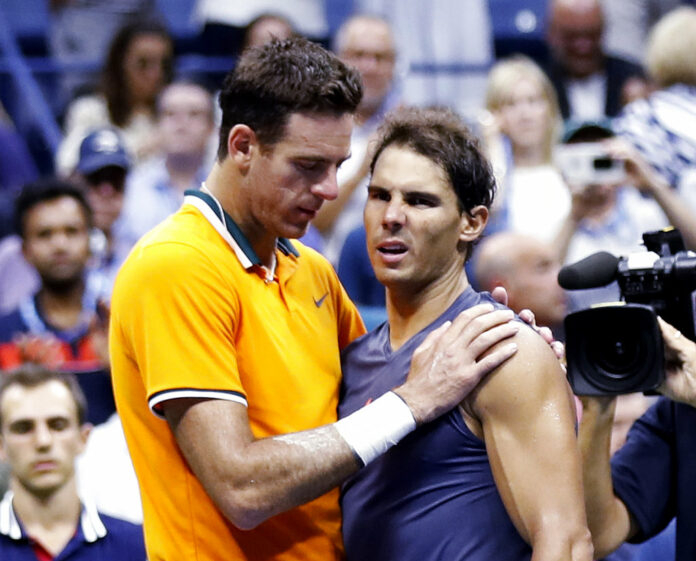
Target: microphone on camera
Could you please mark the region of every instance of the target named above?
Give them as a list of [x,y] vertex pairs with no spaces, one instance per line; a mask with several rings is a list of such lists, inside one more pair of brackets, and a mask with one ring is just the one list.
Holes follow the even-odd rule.
[[615,280],[619,258],[605,251],[602,251],[591,255],[575,263],[562,267],[558,275],[558,282],[563,289],[574,290],[594,288],[604,286]]

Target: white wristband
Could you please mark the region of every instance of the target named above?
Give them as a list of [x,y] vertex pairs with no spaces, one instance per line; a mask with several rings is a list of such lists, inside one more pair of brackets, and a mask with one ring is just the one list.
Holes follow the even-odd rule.
[[397,443],[416,428],[416,422],[407,404],[397,395],[390,391],[380,397],[373,402],[348,416],[334,423],[335,428],[362,461],[366,465]]

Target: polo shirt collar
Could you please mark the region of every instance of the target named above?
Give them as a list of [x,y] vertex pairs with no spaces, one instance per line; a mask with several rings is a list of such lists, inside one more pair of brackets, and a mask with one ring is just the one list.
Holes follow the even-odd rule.
[[[243,232],[226,211],[222,207],[215,197],[208,193],[200,190],[187,190],[185,193],[184,204],[189,204],[196,207],[230,246],[245,269],[249,269],[253,267],[263,267],[263,264]],[[276,243],[277,247],[283,254],[299,257],[299,253],[290,241],[285,238],[278,238]]]
[[[0,534],[15,540],[28,539],[19,520],[16,515],[13,506],[13,491],[7,491],[0,503]],[[107,530],[93,504],[83,504],[83,505],[77,537],[82,539],[86,542],[93,543],[107,535]]]

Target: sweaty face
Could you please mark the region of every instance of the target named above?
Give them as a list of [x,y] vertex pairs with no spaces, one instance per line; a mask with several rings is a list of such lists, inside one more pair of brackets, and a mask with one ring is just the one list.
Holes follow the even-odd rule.
[[123,65],[123,71],[128,89],[131,94],[133,103],[147,103],[153,100],[165,83],[166,71],[171,62],[172,55],[170,43],[164,38],[156,34],[143,34],[133,39],[124,56]]
[[309,224],[325,200],[334,200],[338,193],[336,174],[338,168],[349,156],[353,117],[349,114],[337,116],[294,113],[286,124],[284,137],[272,146],[264,147],[256,142],[251,152],[251,160],[241,198],[237,203],[240,225],[252,244],[278,237],[299,238],[306,232]]
[[87,217],[80,203],[70,196],[65,196],[37,204],[27,212],[24,218],[24,231],[23,248],[25,257],[37,270],[45,285],[64,285],[79,281],[89,258],[89,237]]
[[384,22],[370,20],[356,20],[346,31],[346,39],[339,55],[347,64],[356,68],[360,74],[364,88],[362,105],[377,109],[389,90],[393,77],[395,61],[395,56],[393,40],[389,29]]
[[407,288],[413,291],[422,290],[461,271],[464,261],[464,255],[460,248],[462,226],[466,221],[468,215],[459,213],[456,195],[443,169],[428,158],[408,148],[392,145],[384,150],[377,160],[369,187],[364,213],[368,251],[371,262],[378,280],[390,289]]
[[75,457],[84,449],[86,434],[78,424],[76,407],[72,395],[63,383],[53,380],[32,388],[15,385],[8,386],[0,402],[0,412],[2,416],[1,446],[2,458],[10,464],[12,480],[34,495],[41,497],[49,495],[62,487],[73,478]]
[[161,144],[165,153],[176,156],[199,156],[205,151],[212,132],[213,125],[212,106],[210,96],[205,90],[197,86],[188,84],[175,84],[166,88],[159,101],[159,131],[161,139]]
[[538,148],[544,144],[549,133],[551,114],[549,105],[543,93],[541,86],[532,79],[522,79],[517,85],[507,101],[503,103],[497,113],[502,131],[507,135],[515,148],[526,148],[531,149]]

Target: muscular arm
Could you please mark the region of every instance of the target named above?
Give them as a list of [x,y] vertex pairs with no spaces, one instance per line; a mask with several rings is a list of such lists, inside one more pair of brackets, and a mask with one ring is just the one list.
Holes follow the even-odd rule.
[[240,529],[251,529],[271,516],[312,500],[339,484],[361,467],[349,446],[331,425],[304,432],[256,440],[251,431],[246,407],[237,403],[218,400],[197,401],[180,399],[165,403],[165,414],[179,446],[191,468],[209,495],[228,519]]
[[634,535],[637,529],[625,505],[614,495],[610,463],[610,442],[616,401],[612,398],[597,398],[583,397],[583,415],[579,432],[579,441],[583,464],[583,475],[588,525],[592,535],[594,546],[598,556],[602,557],[614,550],[627,539]]
[[546,343],[528,329],[524,329],[516,337],[521,351],[484,381],[465,407],[473,413],[474,419],[466,419],[474,431],[482,433],[496,483],[507,511],[520,534],[533,548],[533,560],[591,561],[592,549],[585,518],[580,461],[574,430],[574,405],[562,369]]
[[[272,516],[316,498],[341,482],[360,467],[351,448],[332,424],[312,430],[263,439],[255,439],[251,431],[246,409],[243,405],[216,400],[173,399],[162,404],[165,415],[180,448],[189,465],[211,498],[230,521],[240,528],[250,529]],[[514,346],[502,345],[484,357],[480,356],[493,345],[509,337],[517,330],[517,326],[507,322],[511,315],[506,311],[487,312],[492,306],[478,306],[463,313],[450,325],[434,331],[416,351],[407,383],[396,389],[418,423],[427,422],[454,406],[467,395],[486,373],[498,366],[515,352]]]

